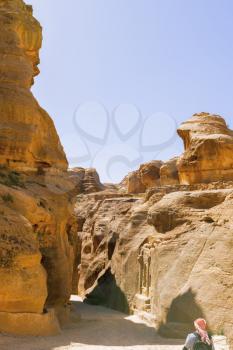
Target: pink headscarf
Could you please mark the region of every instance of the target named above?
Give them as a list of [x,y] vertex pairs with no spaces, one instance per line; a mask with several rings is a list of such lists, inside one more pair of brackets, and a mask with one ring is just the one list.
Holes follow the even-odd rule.
[[208,344],[209,345],[211,345],[211,341],[206,330],[207,328],[207,324],[205,319],[200,318],[194,321],[194,325],[196,329],[196,330],[200,336],[202,341]]

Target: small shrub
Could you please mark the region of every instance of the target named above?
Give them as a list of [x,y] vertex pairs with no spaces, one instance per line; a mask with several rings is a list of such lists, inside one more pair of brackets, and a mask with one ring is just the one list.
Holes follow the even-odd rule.
[[13,186],[19,186],[20,184],[20,175],[16,172],[12,172],[10,173],[9,173],[8,177],[9,183]]
[[21,181],[19,172],[13,171],[9,173],[5,172],[0,172],[0,183],[6,186],[11,187],[16,186],[21,187],[25,187],[25,186]]
[[8,193],[9,194],[5,194],[1,196],[2,200],[6,203],[13,203],[14,200],[12,195]]

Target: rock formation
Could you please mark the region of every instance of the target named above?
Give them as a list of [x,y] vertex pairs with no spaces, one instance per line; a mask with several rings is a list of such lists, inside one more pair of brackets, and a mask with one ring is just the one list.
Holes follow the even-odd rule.
[[1,27],[0,40],[0,112],[1,116],[0,125],[0,280],[0,331],[21,334],[47,335],[59,332],[60,326],[57,318],[63,319],[67,309],[66,305],[69,300],[72,284],[73,258],[72,235],[69,229],[69,223],[72,217],[72,195],[75,190],[75,184],[66,171],[67,167],[67,162],[53,123],[49,116],[39,105],[30,91],[34,76],[39,73],[37,66],[39,59],[38,54],[42,39],[41,28],[38,22],[33,18],[31,6],[26,6],[22,0],[0,0],[0,23]]
[[139,169],[139,170],[133,172],[128,175],[126,183],[127,185],[127,193],[143,193],[149,188],[160,185],[160,170],[163,164],[163,162],[154,160],[154,161],[149,162],[141,165]]
[[166,162],[154,161],[144,164],[136,171],[128,175],[120,185],[102,185],[95,170],[78,168],[67,171],[67,162],[53,123],[47,113],[40,107],[30,91],[34,77],[38,74],[39,52],[42,40],[41,27],[32,15],[32,8],[20,0],[0,0],[0,7],[0,63],[0,280],[0,332],[28,335],[49,335],[58,333],[69,312],[69,298],[72,290],[86,298],[86,302],[105,305],[128,313],[133,312],[138,314],[156,327],[161,334],[175,337],[184,335],[190,328],[195,317],[205,316],[213,332],[226,334],[233,343],[232,291],[233,281],[232,233],[233,201],[233,134],[221,117],[204,113],[194,115],[177,130],[184,141],[185,149],[184,155]]
[[232,157],[233,149],[233,133],[227,126],[223,118],[217,115],[213,115],[206,113],[199,113],[201,114],[196,114],[189,120],[181,125],[178,130],[178,133],[182,138],[184,142],[185,152],[178,162],[178,166],[180,181],[181,184],[188,184],[208,182],[223,180],[232,180],[233,176],[233,161]]
[[160,171],[160,181],[161,185],[175,185],[179,184],[179,176],[178,172],[177,165],[179,158],[177,157],[175,157],[170,160],[166,162],[161,166]]
[[54,167],[65,170],[67,167],[67,162],[53,123],[51,119],[48,115],[39,105],[30,91],[30,88],[33,83],[33,79],[39,72],[37,65],[39,62],[39,51],[42,41],[42,31],[39,24],[32,15],[32,7],[24,4],[22,0],[1,0],[0,5],[0,23],[1,27],[0,42],[0,111],[1,115],[0,128],[0,164],[8,166],[10,168],[18,170],[36,170],[41,167],[44,168]]
[[[153,162],[141,166],[139,170],[127,176],[115,191],[109,192],[107,188],[101,192],[88,194],[77,198],[75,213],[77,225],[77,268],[73,271],[76,278],[75,291],[85,297],[87,303],[102,304],[121,311],[136,313],[155,326],[162,335],[173,337],[183,337],[192,327],[193,320],[198,317],[206,317],[213,332],[227,335],[229,340],[233,340],[232,326],[233,320],[231,311],[233,306],[232,290],[233,282],[232,278],[233,264],[232,253],[233,241],[231,236],[233,208],[233,175],[230,168],[233,155],[231,148],[232,136],[223,119],[209,114],[200,114],[193,117],[190,121],[182,124],[178,131],[185,143],[185,153],[179,158],[175,158],[165,163]],[[156,163],[156,171],[150,171],[151,163],[153,170]]]
[[231,235],[232,197],[233,189],[212,190],[175,192],[164,196],[162,200],[152,205],[148,213],[148,223],[152,224],[158,234],[155,242],[151,244],[153,264],[152,278],[155,288],[151,295],[154,302],[154,310],[159,320],[161,333],[165,335],[176,336],[185,329],[186,325],[191,325],[193,319],[202,316],[206,317],[212,330],[217,333],[223,332],[230,335],[232,325],[231,310],[233,305],[232,295],[232,284],[231,269],[233,265],[231,254],[231,248],[233,243]]
[[105,189],[105,187],[100,181],[99,176],[96,170],[92,168],[86,168],[88,169],[80,168],[73,168],[69,170],[69,172],[70,176],[76,184],[77,189],[78,193],[82,193],[87,194],[89,193],[101,191]]

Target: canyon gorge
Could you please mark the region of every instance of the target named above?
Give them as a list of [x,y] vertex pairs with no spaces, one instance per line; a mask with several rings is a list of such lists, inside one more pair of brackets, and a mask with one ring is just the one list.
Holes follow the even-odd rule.
[[46,336],[59,334],[70,321],[72,310],[70,299],[71,294],[82,296],[85,304],[100,305],[130,315],[137,315],[164,337],[183,339],[193,326],[193,320],[198,317],[205,317],[213,334],[224,334],[233,347],[233,296],[233,134],[221,116],[205,113],[197,113],[181,124],[177,131],[184,144],[184,153],[168,161],[152,160],[129,174],[118,184],[102,184],[95,169],[68,168],[68,162],[52,119],[40,106],[30,91],[35,77],[39,72],[39,53],[42,43],[42,28],[33,15],[32,7],[19,0],[0,0],[0,207],[0,332],[15,335]]

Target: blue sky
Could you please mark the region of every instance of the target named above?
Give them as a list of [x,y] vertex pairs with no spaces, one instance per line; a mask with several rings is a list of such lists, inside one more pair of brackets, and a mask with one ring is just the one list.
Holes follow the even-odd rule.
[[156,158],[165,160],[181,153],[183,149],[182,143],[175,134],[176,126],[196,112],[206,111],[220,114],[226,118],[228,125],[233,126],[233,0],[49,0],[28,0],[34,7],[34,14],[42,24],[44,40],[41,52],[40,76],[36,80],[33,91],[40,103],[50,114],[53,119],[70,162],[70,166],[96,167],[103,181],[118,181],[128,172],[138,167],[139,163]]

